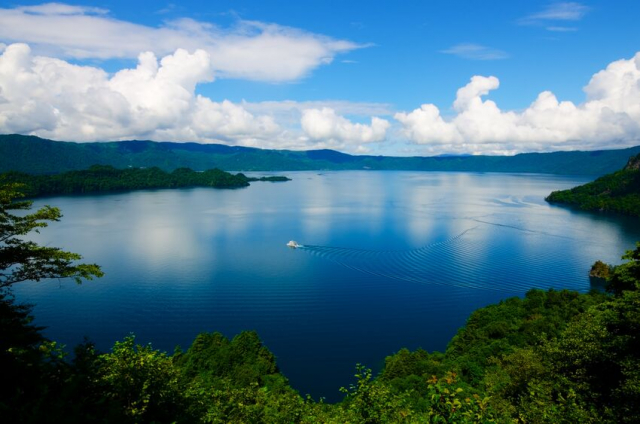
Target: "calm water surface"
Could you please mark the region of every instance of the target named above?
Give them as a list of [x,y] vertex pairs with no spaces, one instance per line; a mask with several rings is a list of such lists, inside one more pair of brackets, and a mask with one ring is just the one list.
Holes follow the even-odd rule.
[[[281,369],[298,391],[334,400],[340,397],[338,388],[350,384],[356,362],[379,370],[385,357],[403,347],[441,350],[474,309],[514,295],[521,296],[531,287],[589,290],[588,269],[597,258],[617,264],[622,253],[640,239],[640,226],[632,219],[604,217],[548,205],[542,200],[550,191],[585,183],[591,178],[550,176],[546,175],[345,171],[287,173],[294,181],[283,183],[253,183],[250,188],[234,190],[195,189],[147,191],[118,194],[39,199],[34,206],[50,204],[61,208],[65,217],[34,238],[39,242],[81,253],[87,262],[100,263],[107,277],[78,286],[71,282],[24,283],[14,288],[18,299],[35,303],[36,324],[47,326],[45,335],[73,347],[87,335],[104,351],[133,331],[140,342],[171,352],[177,344],[187,348],[197,333],[218,331],[230,337],[243,330],[256,329],[268,347],[276,354]],[[291,238],[305,247],[293,250],[284,246]]]

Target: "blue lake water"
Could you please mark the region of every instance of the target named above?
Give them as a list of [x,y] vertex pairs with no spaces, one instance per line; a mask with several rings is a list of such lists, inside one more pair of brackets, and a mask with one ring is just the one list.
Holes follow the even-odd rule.
[[[585,183],[592,178],[547,175],[344,171],[283,173],[294,179],[285,183],[254,182],[249,188],[234,190],[196,189],[144,191],[94,196],[57,197],[37,200],[35,206],[49,204],[61,208],[65,217],[33,238],[39,242],[81,253],[87,262],[100,263],[107,276],[78,286],[69,281],[23,283],[13,288],[19,300],[35,303],[36,324],[47,326],[46,335],[71,347],[87,336],[105,351],[132,331],[140,342],[171,352],[177,344],[186,349],[199,332],[218,331],[230,337],[243,330],[255,329],[277,357],[280,368],[298,391],[337,400],[339,387],[350,384],[356,362],[379,370],[386,356],[404,347],[441,351],[473,310],[511,296],[522,296],[530,287],[589,290],[588,268],[597,259],[619,264],[621,254],[640,239],[639,220],[580,212],[546,204],[544,197],[551,191]],[[291,238],[304,246],[296,250],[284,246]]]

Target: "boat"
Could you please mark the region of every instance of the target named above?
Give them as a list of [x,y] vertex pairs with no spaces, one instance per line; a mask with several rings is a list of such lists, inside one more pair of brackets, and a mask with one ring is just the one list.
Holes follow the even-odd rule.
[[292,240],[287,243],[287,244],[288,247],[293,248],[297,248],[301,246],[296,242],[297,241]]

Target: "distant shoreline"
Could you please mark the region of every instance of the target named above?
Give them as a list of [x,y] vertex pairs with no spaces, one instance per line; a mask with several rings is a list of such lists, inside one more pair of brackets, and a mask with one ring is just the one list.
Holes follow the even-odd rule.
[[25,196],[31,198],[60,195],[78,195],[136,191],[137,190],[156,189],[193,188],[197,187],[233,189],[246,187],[255,181],[278,182],[290,181],[289,177],[281,176],[248,177],[241,173],[233,174],[217,169],[211,169],[200,173],[187,168],[180,168],[168,173],[156,167],[148,168],[136,168],[118,169],[111,166],[95,165],[86,170],[68,172],[50,175],[36,175],[19,172],[8,172],[0,175],[0,181],[7,183],[15,183],[23,185],[22,191]]
[[158,142],[143,140],[81,143],[47,140],[36,136],[0,135],[0,172],[15,171],[37,174],[51,174],[86,169],[95,164],[109,165],[118,168],[158,167],[166,171],[185,167],[197,170],[217,168],[228,171],[233,170],[248,172],[327,171],[336,170],[372,170],[534,173],[564,175],[584,175],[601,176],[622,168],[629,158],[640,153],[640,146],[615,150],[554,152],[548,153],[524,153],[513,156],[461,156],[405,157],[352,155],[329,149],[300,151],[264,149],[216,144]]

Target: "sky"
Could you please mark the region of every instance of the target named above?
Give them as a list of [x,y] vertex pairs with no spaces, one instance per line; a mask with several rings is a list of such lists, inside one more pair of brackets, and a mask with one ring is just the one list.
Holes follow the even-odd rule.
[[390,1],[276,0],[196,2],[120,1],[50,3],[0,1],[0,133],[30,134],[55,140],[84,142],[135,139],[211,143],[294,150],[329,148],[356,154],[410,155],[475,154],[507,155],[525,152],[610,149],[640,145],[640,2],[601,0],[575,2],[471,0]]

